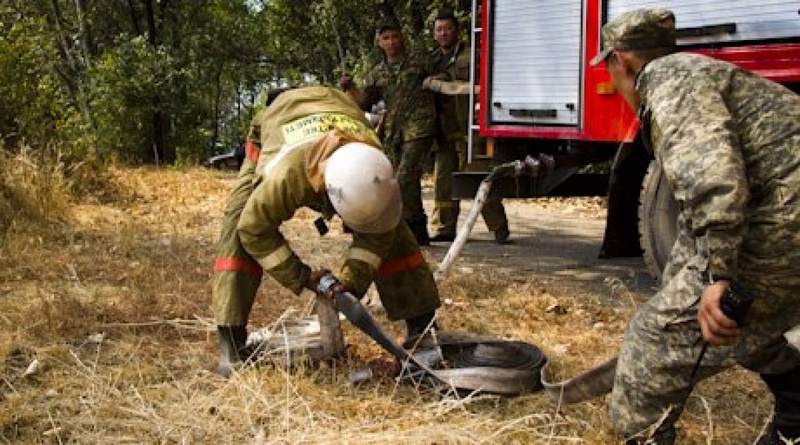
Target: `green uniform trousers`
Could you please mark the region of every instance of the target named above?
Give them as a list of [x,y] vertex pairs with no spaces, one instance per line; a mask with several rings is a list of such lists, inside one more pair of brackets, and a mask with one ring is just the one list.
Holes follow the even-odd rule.
[[[466,159],[466,144],[457,140],[439,141],[438,150],[435,155],[434,184],[434,195],[435,203],[431,223],[433,230],[433,236],[455,236],[460,208],[460,201],[452,199],[452,174],[463,169]],[[486,200],[481,213],[488,229],[493,232],[507,224],[507,215],[500,199],[491,198]]]
[[433,137],[422,137],[401,143],[399,150],[388,155],[396,170],[397,179],[401,190],[403,205],[403,219],[407,221],[417,221],[426,220],[422,199],[421,180],[425,159],[430,151],[433,141]]

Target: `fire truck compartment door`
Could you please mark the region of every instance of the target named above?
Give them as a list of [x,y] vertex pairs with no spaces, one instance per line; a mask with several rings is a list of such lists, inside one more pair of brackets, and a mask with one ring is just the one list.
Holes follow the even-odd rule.
[[580,111],[581,39],[582,35],[583,0],[501,0],[492,2],[490,31],[491,35],[489,53],[490,66],[489,117],[492,124],[502,124],[578,126]]
[[800,4],[797,0],[762,0],[758,1],[748,0],[608,0],[607,20],[615,17],[624,12],[640,8],[663,7],[672,10],[676,17],[676,25],[678,29],[678,45],[684,45],[736,42],[742,42],[800,37],[800,16],[797,11]]

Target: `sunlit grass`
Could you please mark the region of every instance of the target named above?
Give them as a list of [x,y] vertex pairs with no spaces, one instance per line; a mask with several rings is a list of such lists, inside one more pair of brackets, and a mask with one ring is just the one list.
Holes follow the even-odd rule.
[[[370,359],[389,357],[363,335],[345,324],[348,358],[334,365],[306,366],[291,371],[268,365],[245,370],[226,382],[213,374],[218,344],[211,322],[209,281],[220,217],[232,175],[200,169],[110,168],[107,173],[110,191],[103,200],[65,196],[64,180],[42,178],[59,170],[23,160],[23,166],[2,166],[4,187],[21,191],[16,196],[27,196],[35,177],[44,182],[49,198],[30,198],[33,209],[13,214],[15,227],[0,254],[0,443],[270,443],[493,444],[568,443],[606,444],[614,442],[603,397],[580,405],[560,407],[539,393],[509,399],[486,395],[462,398],[401,384],[386,376],[356,387],[348,383],[347,374]],[[607,282],[607,289],[583,294],[553,277],[504,275],[476,267],[457,268],[440,286],[445,305],[440,312],[443,328],[527,341],[538,345],[553,360],[557,375],[568,378],[615,355],[625,323],[644,297],[628,291],[621,282]],[[692,399],[681,422],[681,443],[735,444],[753,442],[770,414],[771,399],[757,378],[738,369],[703,383]],[[348,239],[336,225],[323,239],[315,235],[311,212],[302,212],[283,231],[301,257],[315,265],[337,268]],[[302,312],[310,308],[311,295],[297,296],[266,279],[250,321],[253,327],[265,326],[289,309]],[[398,336],[402,326],[379,315],[380,323]],[[45,201],[64,203],[44,212]],[[41,220],[63,220],[57,224],[35,223]]]

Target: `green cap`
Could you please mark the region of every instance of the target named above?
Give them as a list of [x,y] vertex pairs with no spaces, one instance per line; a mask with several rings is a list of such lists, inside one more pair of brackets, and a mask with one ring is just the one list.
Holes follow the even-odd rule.
[[661,8],[641,9],[624,13],[605,24],[602,29],[603,50],[591,60],[590,65],[595,66],[606,59],[613,51],[642,50],[674,47],[676,43],[675,16],[670,10]]
[[395,19],[388,18],[383,20],[379,21],[377,30],[378,34],[380,34],[389,29],[401,30],[400,26]]

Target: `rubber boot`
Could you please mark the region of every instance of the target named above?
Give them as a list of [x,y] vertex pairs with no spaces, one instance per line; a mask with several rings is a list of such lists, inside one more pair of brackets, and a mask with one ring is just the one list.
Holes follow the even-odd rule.
[[405,320],[407,333],[406,335],[406,339],[403,344],[404,348],[409,349],[419,342],[419,337],[430,330],[438,328],[434,320],[435,316],[435,311],[430,311],[430,312],[417,316]]
[[430,245],[430,239],[427,227],[427,216],[424,214],[409,217],[406,221],[414,236],[419,246],[426,246]]
[[767,437],[766,445],[800,444],[800,366],[782,374],[760,374],[762,378],[774,396],[774,412],[771,431]]
[[247,339],[247,332],[245,326],[217,326],[220,346],[220,354],[218,366],[216,372],[224,378],[229,378],[235,369],[241,367],[246,360],[250,357],[250,354],[245,346]]

